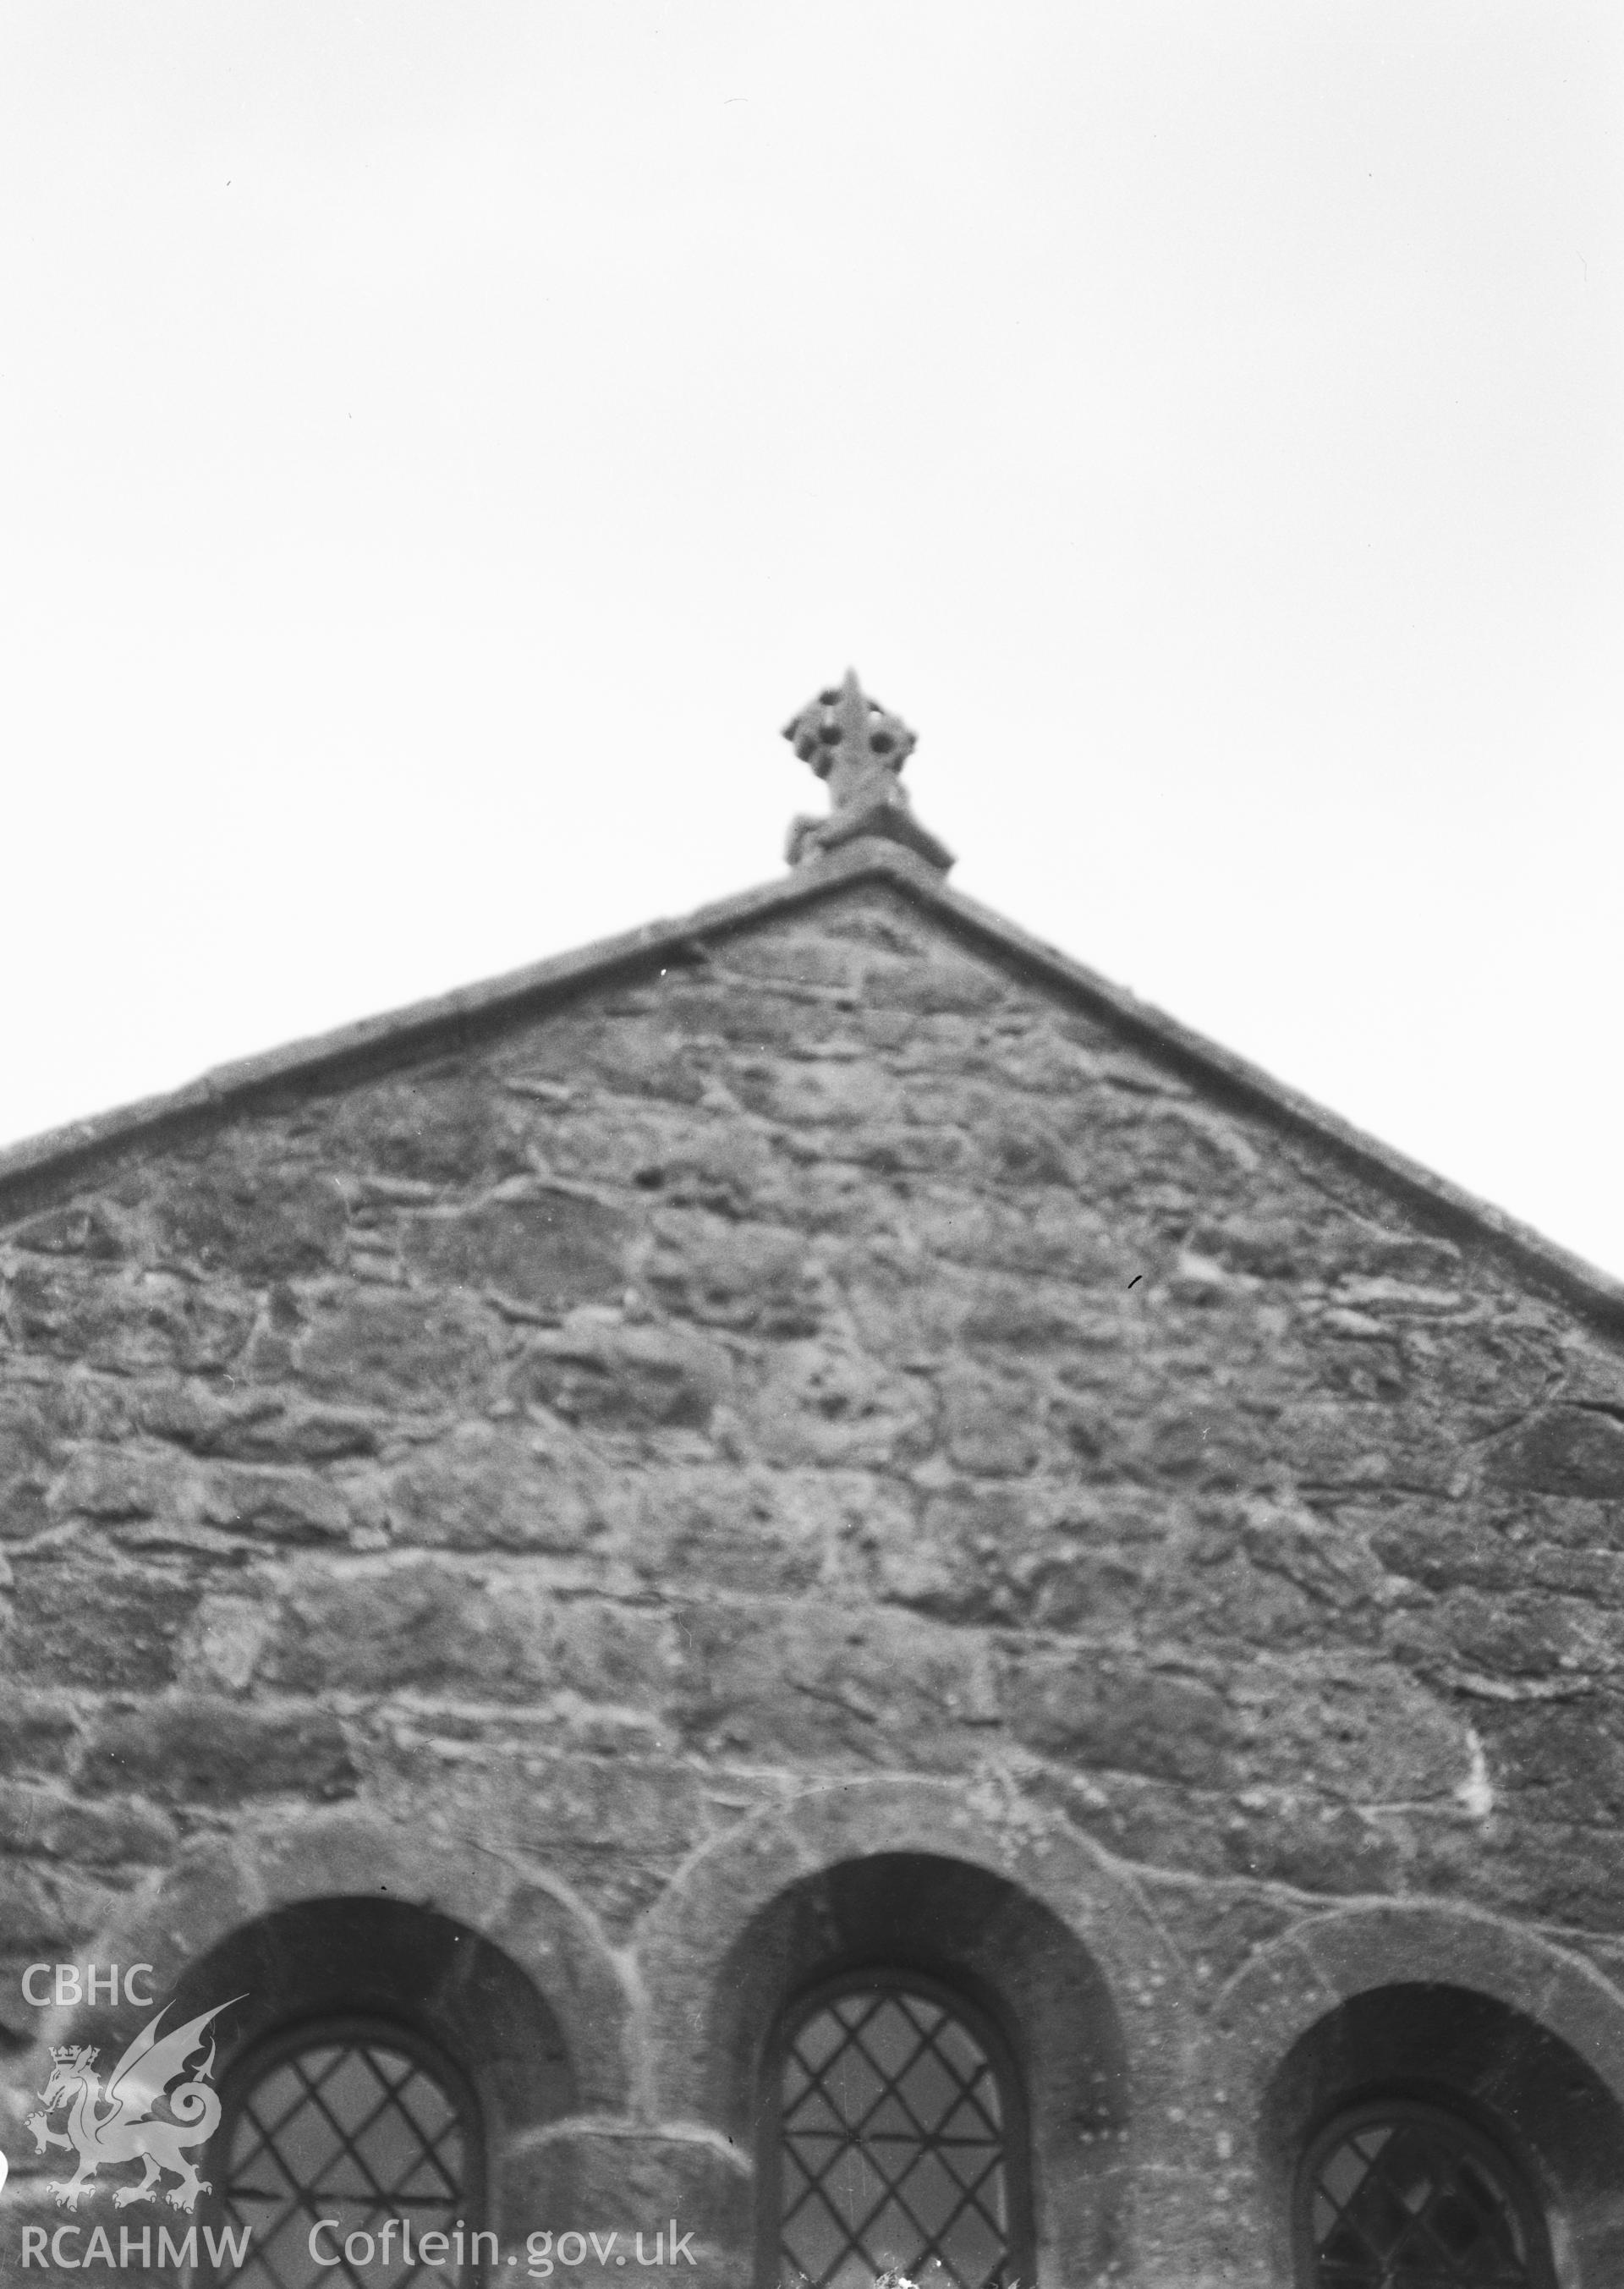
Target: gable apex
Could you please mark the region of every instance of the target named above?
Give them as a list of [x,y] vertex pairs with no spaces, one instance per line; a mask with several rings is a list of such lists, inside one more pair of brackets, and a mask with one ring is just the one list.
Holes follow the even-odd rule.
[[862,886],[888,888],[957,945],[1107,1023],[1207,1097],[1318,1148],[1354,1176],[1397,1198],[1441,1233],[1485,1249],[1607,1330],[1624,1334],[1624,1284],[1492,1205],[1416,1162],[947,884],[940,865],[900,841],[867,835],[809,852],[777,881],[440,995],[213,1068],[186,1086],[22,1140],[0,1152],[0,1216],[25,1216],[85,1168],[125,1148],[211,1125],[290,1088],[341,1088],[544,1016],[595,988],[705,961],[710,945],[813,909]]

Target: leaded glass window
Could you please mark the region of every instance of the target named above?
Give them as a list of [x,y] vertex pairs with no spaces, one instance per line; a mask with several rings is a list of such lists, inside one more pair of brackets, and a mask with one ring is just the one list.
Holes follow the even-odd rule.
[[[215,2269],[213,2280],[235,2289],[463,2289],[474,2280],[472,2232],[477,2226],[479,2149],[472,2100],[446,2061],[397,2030],[350,2024],[306,2030],[254,2054],[227,2094],[225,2118],[213,2154],[215,2229],[249,2233],[227,2245],[242,2254]],[[421,2242],[437,2232],[447,2243],[429,2245],[438,2262],[423,2259]],[[322,2219],[329,2221],[312,2252],[311,2230]]]
[[1489,2140],[1440,2108],[1391,2102],[1369,2106],[1344,2118],[1317,2141],[1304,2167],[1299,2199],[1300,2273],[1307,2289],[1549,2289],[1551,2277],[1542,2221],[1519,2173]]
[[778,2278],[806,2289],[872,2289],[877,2277],[894,2269],[945,2289],[984,2289],[1010,2277],[1022,2233],[1011,2131],[1011,2078],[995,2063],[993,2038],[945,1997],[919,1984],[871,1982],[825,1997],[791,2022],[782,2056],[776,2162]]

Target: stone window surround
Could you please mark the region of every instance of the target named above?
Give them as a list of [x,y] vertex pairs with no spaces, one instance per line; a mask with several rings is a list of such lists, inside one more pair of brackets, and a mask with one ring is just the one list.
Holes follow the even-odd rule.
[[[1611,2289],[1624,2272],[1624,2236],[1617,2213],[1618,2155],[1624,2152],[1624,1999],[1590,1963],[1540,1937],[1485,1913],[1437,1903],[1375,1901],[1305,1918],[1291,1933],[1259,1952],[1223,1992],[1215,2015],[1238,2109],[1254,2131],[1253,2231],[1270,2283],[1296,2279],[1291,2241],[1293,2193],[1302,2157],[1330,2119],[1366,2097],[1411,2097],[1449,2108],[1523,2165],[1543,2212],[1558,2289]],[[1441,2059],[1437,2037],[1453,2033],[1455,2055]]]
[[[887,1778],[825,1787],[749,1816],[689,1861],[645,1918],[629,1954],[609,1948],[592,1917],[562,1888],[513,1870],[495,1854],[443,1846],[348,1806],[195,1846],[86,1952],[88,1958],[194,1964],[237,1927],[282,1904],[381,1891],[451,1917],[501,1949],[547,2000],[577,2072],[580,2116],[601,2122],[607,2115],[689,2149],[746,2185],[754,2173],[714,2112],[694,2035],[696,2006],[709,2008],[731,1947],[751,1918],[799,1877],[888,1849],[935,1850],[1002,1875],[1064,1922],[1119,2008],[1126,2042],[1125,2171],[1137,2187],[1129,2260],[1148,2277],[1203,2241],[1220,2187],[1230,2202],[1229,2246],[1261,2284],[1291,2280],[1280,2256],[1280,2207],[1254,2151],[1270,2084],[1294,2043],[1349,1996],[1408,1982],[1450,1985],[1495,1997],[1576,2053],[1614,2103],[1624,2109],[1624,1996],[1585,1958],[1491,1915],[1440,1903],[1380,1900],[1314,1913],[1255,1955],[1206,2011],[1132,1870],[1063,1824],[1043,1832],[1007,1821],[952,1782]],[[541,2145],[564,2137],[578,2118],[512,2129],[493,2160],[493,2222],[503,2223],[502,2166],[521,2183]],[[48,2014],[35,2047],[9,2062],[5,2078],[27,2091],[37,2086],[43,2045],[106,2032],[84,2009]],[[1613,2289],[1594,2248],[1553,2224],[1561,2289]],[[1221,2169],[1198,2148],[1190,2102],[1221,2090],[1234,2155]]]

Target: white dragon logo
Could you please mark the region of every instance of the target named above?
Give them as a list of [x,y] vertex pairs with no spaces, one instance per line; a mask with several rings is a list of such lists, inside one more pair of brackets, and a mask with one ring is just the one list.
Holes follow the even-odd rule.
[[[115,2207],[157,2193],[165,2169],[179,2181],[163,2193],[171,2206],[189,2212],[209,2186],[181,2150],[206,2143],[220,2120],[220,2101],[206,2083],[214,2065],[214,2042],[194,2075],[171,2092],[168,2086],[187,2072],[187,2061],[203,2046],[203,2030],[228,2004],[203,2014],[158,2038],[167,2004],[129,2045],[107,2077],[105,2092],[94,2070],[96,2047],[67,2046],[52,2051],[52,2069],[41,2097],[44,2107],[25,2119],[42,2155],[53,2145],[78,2151],[78,2166],[72,2178],[52,2185],[58,2205],[74,2209],[86,2184],[100,2165],[141,2160],[146,2173],[140,2181],[114,2192]],[[70,2110],[66,2133],[49,2127],[50,2113],[63,2106]],[[173,2119],[154,2115],[162,2101]]]

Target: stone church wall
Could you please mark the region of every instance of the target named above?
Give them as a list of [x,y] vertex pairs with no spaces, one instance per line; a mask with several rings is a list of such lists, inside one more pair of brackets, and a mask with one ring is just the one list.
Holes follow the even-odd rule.
[[[1512,2064],[1551,2104],[1521,2128],[1545,2171],[1566,2281],[1596,2289],[1624,2248],[1599,2156],[1624,2101],[1624,1368],[1617,1341],[1477,1233],[887,889],[861,887],[423,1048],[195,1113],[13,1187],[1,1236],[0,2031],[10,2045],[12,2200],[56,2222],[23,2126],[44,2042],[91,2020],[20,1999],[28,1964],[149,1960],[163,1991],[225,1993],[213,1971],[275,1982],[276,1919],[346,1898],[434,1916],[490,1952],[474,2018],[447,1954],[420,1991],[491,2112],[491,2204],[506,2241],[537,2222],[692,2221],[708,2285],[748,2279],[760,2046],[797,1984],[870,1947],[972,1974],[1004,2015],[1031,2086],[1039,2277],[1198,2289],[1286,2280],[1281,2191],[1313,2110],[1397,2040],[1357,1999],[1383,1988],[1465,1987],[1501,2014],[1457,2069],[1485,2107]],[[550,2033],[505,2054],[507,1980]],[[868,1860],[896,1887],[884,1912],[840,1871]]]

